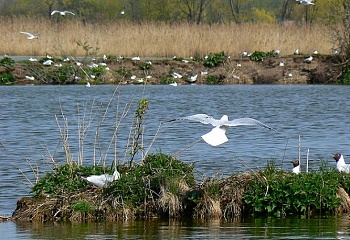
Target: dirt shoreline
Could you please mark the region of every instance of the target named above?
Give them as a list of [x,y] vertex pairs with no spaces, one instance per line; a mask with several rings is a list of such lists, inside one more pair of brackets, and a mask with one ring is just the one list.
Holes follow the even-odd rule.
[[[78,67],[75,61],[64,62],[61,60],[56,60],[49,66],[43,66],[42,62],[46,59],[42,59],[37,62],[22,61],[16,62],[15,67],[11,68],[0,67],[0,73],[9,72],[14,76],[15,81],[11,83],[15,85],[28,84],[84,84],[87,82],[94,84],[168,84],[174,81],[178,84],[218,84],[222,85],[227,84],[334,84],[341,75],[343,68],[339,56],[325,55],[313,55],[313,59],[309,64],[303,60],[308,56],[298,55],[290,55],[292,56],[274,57],[270,57],[258,62],[250,60],[249,57],[241,58],[225,58],[224,62],[216,67],[205,67],[202,61],[196,61],[189,59],[140,60],[124,59],[95,59],[94,64],[102,64],[110,70],[94,79],[87,74],[75,79],[74,73],[85,67],[85,69],[91,68],[91,61],[86,61],[82,66]],[[46,75],[45,73],[53,72],[58,75],[58,68],[64,66],[74,68],[71,74],[66,75],[66,79],[64,82],[55,80],[55,76]],[[199,75],[194,83],[189,81],[189,77]],[[172,73],[179,73],[183,78],[173,78]],[[34,80],[27,79],[26,76],[34,76]],[[146,65],[151,62],[150,66]]]

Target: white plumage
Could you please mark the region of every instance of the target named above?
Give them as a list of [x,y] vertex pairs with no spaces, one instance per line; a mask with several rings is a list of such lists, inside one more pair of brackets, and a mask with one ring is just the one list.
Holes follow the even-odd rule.
[[55,15],[53,14],[58,13],[61,15],[64,15],[69,14],[76,15],[72,12],[68,11],[63,11],[55,10],[51,12],[51,15]]
[[298,174],[300,173],[300,167],[299,160],[295,160],[290,162],[293,163],[293,167],[292,171],[293,173]]
[[28,35],[27,39],[38,39],[38,37],[40,33],[36,34],[33,34],[29,32],[20,32],[20,33]]
[[199,122],[205,124],[210,124],[214,126],[214,127],[210,132],[205,134],[201,136],[204,141],[209,144],[213,146],[217,146],[222,144],[228,141],[226,134],[227,129],[231,126],[235,126],[252,125],[259,126],[274,130],[274,129],[266,125],[259,121],[252,118],[240,118],[229,121],[227,115],[223,115],[220,120],[215,119],[211,116],[204,114],[197,114],[189,116],[171,120],[170,121],[182,120],[186,120]]
[[350,164],[346,164],[343,156],[341,153],[337,153],[333,155],[334,160],[335,159],[337,166],[338,171],[340,172],[344,172],[349,173],[350,171]]
[[106,174],[98,175],[93,175],[85,177],[86,176],[82,176],[83,179],[89,182],[98,187],[107,187],[107,184],[111,182],[119,179],[120,178],[120,174],[116,169],[113,174],[113,175]]
[[300,3],[298,4],[305,5],[316,5],[311,1],[313,0],[298,0],[296,1]]

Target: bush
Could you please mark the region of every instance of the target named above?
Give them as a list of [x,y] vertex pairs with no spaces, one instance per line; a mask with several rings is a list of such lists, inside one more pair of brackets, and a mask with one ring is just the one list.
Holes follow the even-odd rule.
[[220,52],[220,53],[213,54],[209,54],[205,60],[204,61],[204,66],[209,68],[216,67],[223,63],[225,56],[224,52]]
[[0,73],[0,84],[10,84],[16,81],[14,77],[11,73],[6,73],[7,72],[3,73]]
[[347,186],[350,180],[350,177],[335,170],[330,170],[325,167],[321,167],[319,171],[313,171],[307,174],[295,174],[279,170],[270,165],[267,169],[256,174],[245,193],[245,204],[251,208],[250,211],[268,214],[272,214],[278,216],[295,213],[308,216],[317,213],[329,213],[340,206],[341,200],[337,196],[338,189],[343,184]]
[[173,157],[160,153],[148,155],[142,164],[128,170],[127,174],[123,174],[119,180],[113,182],[106,188],[105,193],[116,197],[121,197],[124,203],[136,207],[142,205],[146,200],[158,198],[161,191],[162,186],[166,185],[171,187],[167,190],[171,190],[173,194],[178,195],[180,194],[180,188],[176,188],[174,182],[182,182],[190,186],[194,186],[195,182],[195,179],[193,171],[193,166],[188,165]]

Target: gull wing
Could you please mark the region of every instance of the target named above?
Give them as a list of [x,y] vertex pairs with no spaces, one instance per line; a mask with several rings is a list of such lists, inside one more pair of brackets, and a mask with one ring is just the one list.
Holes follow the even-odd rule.
[[213,146],[217,146],[222,144],[228,141],[228,139],[225,133],[226,131],[226,129],[225,128],[215,127],[209,133],[202,135],[202,139],[207,143]]
[[277,132],[276,130],[261,122],[252,118],[237,118],[239,119],[230,120],[232,121],[227,121],[221,125],[228,126],[237,126],[250,125],[254,126],[253,125],[259,126],[273,130]]
[[74,15],[76,15],[72,12],[68,11],[64,11],[64,13],[68,13]]
[[60,11],[56,10],[55,10],[51,12],[51,15],[54,15],[56,13],[60,13]]
[[169,122],[173,121],[182,120],[186,120],[199,122],[205,124],[210,124],[214,126],[218,126],[220,125],[219,123],[220,121],[215,119],[211,116],[204,114],[196,114],[194,115],[188,116],[176,119],[170,120]]
[[35,35],[31,33],[27,32],[21,32],[19,33],[25,34],[32,37],[35,37]]

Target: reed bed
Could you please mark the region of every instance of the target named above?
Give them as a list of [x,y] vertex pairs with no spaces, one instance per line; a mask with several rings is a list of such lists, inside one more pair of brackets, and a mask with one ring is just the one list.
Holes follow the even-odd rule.
[[[281,50],[281,55],[290,55],[298,48],[301,53],[308,54],[317,49],[320,54],[330,54],[334,46],[330,40],[331,32],[330,28],[323,25],[295,25],[285,26],[277,24],[244,24],[238,25],[233,23],[206,25],[198,25],[186,23],[180,23],[172,24],[148,22],[139,24],[126,21],[118,21],[99,23],[85,23],[79,20],[71,20],[63,19],[58,23],[45,18],[28,17],[22,16],[13,18],[0,18],[2,23],[0,27],[0,39],[2,43],[0,47],[0,54],[6,54],[14,56],[43,56],[47,53],[57,56],[65,55],[84,56],[87,51],[77,45],[77,41],[84,43],[92,49],[98,49],[98,53],[116,56],[122,55],[128,57],[136,55],[143,57],[171,57],[175,55],[180,57],[199,56],[223,51],[232,56],[239,56],[241,52],[245,50],[249,52],[258,51],[270,51],[276,49]],[[41,33],[38,39],[30,40],[20,31],[25,31],[33,33]]]

